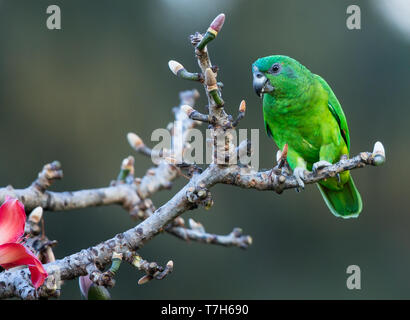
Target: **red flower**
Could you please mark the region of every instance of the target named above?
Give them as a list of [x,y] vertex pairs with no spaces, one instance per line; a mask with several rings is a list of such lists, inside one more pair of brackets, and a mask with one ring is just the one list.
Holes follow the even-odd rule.
[[48,275],[43,266],[36,256],[28,249],[19,243],[24,232],[26,217],[23,204],[16,199],[9,198],[7,197],[5,202],[0,207],[0,266],[6,269],[12,268],[17,266],[26,265],[28,266],[31,274],[31,279],[32,283],[36,289],[41,286]]

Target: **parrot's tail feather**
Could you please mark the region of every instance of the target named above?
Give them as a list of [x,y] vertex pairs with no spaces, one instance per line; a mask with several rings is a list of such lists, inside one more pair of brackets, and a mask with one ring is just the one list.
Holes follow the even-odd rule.
[[320,184],[317,184],[325,202],[330,210],[335,216],[345,218],[356,218],[360,213],[362,209],[362,200],[360,195],[355,185],[351,176],[349,176],[349,180],[345,184],[341,190],[336,191],[328,188]]

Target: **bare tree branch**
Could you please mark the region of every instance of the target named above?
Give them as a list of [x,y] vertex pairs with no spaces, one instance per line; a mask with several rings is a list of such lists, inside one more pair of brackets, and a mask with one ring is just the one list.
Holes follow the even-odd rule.
[[[195,33],[191,38],[201,72],[195,73],[187,72],[179,63],[172,61],[169,65],[171,69],[178,77],[203,83],[208,100],[208,116],[193,109],[198,93],[194,91],[181,93],[181,105],[174,109],[176,119],[183,122],[182,137],[176,137],[174,132],[173,139],[182,138],[183,144],[173,143],[173,150],[158,151],[149,149],[136,134],[127,135],[129,142],[135,150],[158,161],[158,165],[150,169],[142,179],[134,179],[132,165],[134,159],[128,158],[124,162],[118,179],[110,187],[69,192],[51,192],[46,190],[54,180],[62,177],[60,165],[56,162],[45,166],[36,181],[27,189],[14,189],[10,187],[0,189],[0,200],[4,200],[7,195],[16,197],[22,201],[28,210],[39,206],[50,211],[75,209],[101,205],[120,204],[134,216],[144,220],[134,227],[94,246],[53,262],[43,265],[49,275],[44,285],[37,290],[32,287],[28,268],[11,269],[0,273],[0,298],[18,297],[24,299],[58,296],[60,283],[64,281],[87,275],[99,285],[111,286],[120,261],[125,260],[146,273],[140,280],[141,284],[153,279],[161,279],[174,269],[170,260],[164,268],[140,258],[137,252],[153,237],[165,231],[182,239],[227,246],[248,247],[252,242],[251,236],[243,235],[241,229],[235,228],[229,235],[216,235],[208,233],[200,223],[190,220],[190,228],[185,227],[181,214],[202,205],[208,208],[213,204],[210,188],[219,183],[260,190],[272,190],[280,193],[284,190],[299,187],[296,179],[284,165],[285,160],[280,157],[278,165],[270,171],[256,171],[244,164],[230,163],[229,159],[236,159],[239,153],[250,153],[249,141],[242,141],[238,147],[234,147],[232,134],[228,132],[236,127],[245,114],[245,102],[241,103],[238,116],[236,120],[225,112],[220,86],[217,81],[218,68],[211,64],[207,47],[221,29],[225,18],[220,14],[212,23],[206,34]],[[189,130],[199,123],[195,120],[209,123],[214,130],[212,135],[214,160],[203,171],[190,164],[173,163],[164,159],[183,152]],[[337,163],[316,172],[306,174],[305,184],[310,184],[335,176],[344,171],[363,167],[367,165],[381,165],[385,160],[384,148],[380,143],[376,143],[373,153],[365,152],[350,159],[344,158]],[[191,176],[187,184],[156,211],[148,197],[159,190],[170,187],[172,182],[181,172],[181,167],[192,167]],[[216,142],[224,134],[225,145],[218,146]],[[103,271],[110,265],[109,271]]]

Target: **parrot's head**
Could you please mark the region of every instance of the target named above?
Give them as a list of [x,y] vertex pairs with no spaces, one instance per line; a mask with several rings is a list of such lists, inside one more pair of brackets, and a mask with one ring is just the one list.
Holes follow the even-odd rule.
[[254,62],[252,66],[253,78],[253,87],[258,96],[262,98],[265,93],[277,97],[288,97],[297,96],[303,92],[303,91],[309,83],[309,79],[311,79],[311,74],[309,70],[294,59],[287,56],[279,55],[274,55],[260,58]]

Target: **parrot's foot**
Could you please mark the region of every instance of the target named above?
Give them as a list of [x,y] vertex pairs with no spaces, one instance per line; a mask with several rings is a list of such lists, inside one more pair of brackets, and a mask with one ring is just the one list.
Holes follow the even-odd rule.
[[[293,171],[293,175],[294,175],[297,181],[299,187],[303,190],[305,186],[303,180],[301,179],[305,179],[305,168],[301,167],[296,167]],[[299,191],[298,188],[295,190]]]
[[[328,161],[322,160],[313,164],[312,168],[312,172],[316,174],[318,171],[329,166],[334,165]],[[336,176],[339,184],[341,182],[341,178],[339,173],[337,173]]]
[[332,165],[333,164],[329,162],[324,160],[320,160],[322,161],[319,161],[313,164],[312,168],[312,172],[315,173],[317,173],[318,170],[319,172],[319,170]]
[[282,150],[278,150],[276,155],[277,165],[273,167],[268,175],[269,179],[273,182],[273,175],[274,173],[279,174],[286,176],[290,176],[290,169],[289,164],[287,160],[287,152],[288,148],[286,143],[282,152]]

